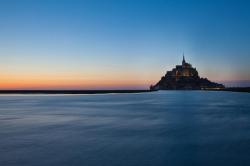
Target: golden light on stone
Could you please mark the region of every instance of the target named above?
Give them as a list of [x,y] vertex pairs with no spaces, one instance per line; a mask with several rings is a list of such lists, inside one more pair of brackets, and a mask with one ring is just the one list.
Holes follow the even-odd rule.
[[151,90],[165,90],[170,89],[174,90],[175,89],[179,90],[186,89],[196,90],[207,89],[225,89],[224,85],[216,83],[210,81],[206,78],[200,78],[200,77],[196,68],[193,68],[191,64],[186,62],[185,59],[184,54],[183,56],[182,65],[178,65],[170,71],[167,71],[166,73],[156,85],[150,87]]

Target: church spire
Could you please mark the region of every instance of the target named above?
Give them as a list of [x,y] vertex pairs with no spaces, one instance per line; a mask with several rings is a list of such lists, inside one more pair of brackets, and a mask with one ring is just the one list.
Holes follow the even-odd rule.
[[185,61],[185,57],[183,52],[183,57],[182,64],[183,64],[187,63]]

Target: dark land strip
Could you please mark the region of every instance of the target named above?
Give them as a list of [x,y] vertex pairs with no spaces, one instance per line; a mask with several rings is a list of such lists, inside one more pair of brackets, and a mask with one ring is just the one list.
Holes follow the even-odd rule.
[[[0,94],[101,94],[120,93],[137,93],[152,92],[156,90],[0,90]],[[246,92],[250,93],[250,87],[231,87],[233,88],[215,89],[205,89],[205,91],[221,91],[238,92]],[[173,90],[168,90],[171,91]],[[189,91],[191,90],[186,90]]]
[[0,94],[100,94],[117,93],[135,93],[150,92],[150,90],[0,90]]

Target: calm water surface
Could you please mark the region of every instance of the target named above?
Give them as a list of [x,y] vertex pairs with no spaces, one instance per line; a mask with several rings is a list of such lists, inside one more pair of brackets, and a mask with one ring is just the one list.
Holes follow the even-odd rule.
[[250,93],[187,91],[170,91],[161,92],[134,94],[77,95],[55,95],[51,96],[45,95],[5,95],[0,96],[0,166],[72,166],[76,165],[87,166],[155,166],[178,165],[182,166],[229,165],[250,165]]

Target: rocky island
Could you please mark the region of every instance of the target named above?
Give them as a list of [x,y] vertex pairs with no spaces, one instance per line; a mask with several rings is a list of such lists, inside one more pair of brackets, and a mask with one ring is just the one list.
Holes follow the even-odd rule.
[[170,71],[167,71],[166,73],[157,84],[153,85],[150,86],[150,90],[202,90],[217,89],[215,90],[223,89],[226,87],[225,86],[221,84],[209,81],[207,78],[202,78],[200,77],[196,68],[193,68],[192,65],[186,62],[185,59],[184,54],[183,56],[182,65],[178,65]]

